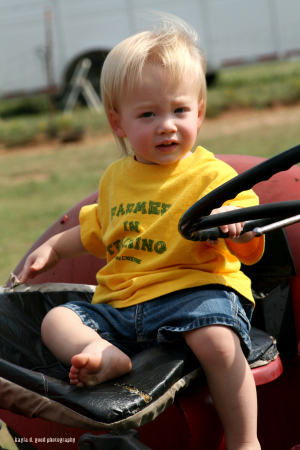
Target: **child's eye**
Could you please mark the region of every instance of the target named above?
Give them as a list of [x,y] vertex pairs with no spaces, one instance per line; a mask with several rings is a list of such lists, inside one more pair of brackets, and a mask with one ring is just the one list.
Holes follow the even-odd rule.
[[175,111],[176,114],[181,113],[187,112],[188,109],[185,107],[179,107],[181,108],[177,108]]
[[152,117],[154,114],[153,113],[149,111],[150,112],[146,112],[140,115],[142,116],[139,117],[147,118]]

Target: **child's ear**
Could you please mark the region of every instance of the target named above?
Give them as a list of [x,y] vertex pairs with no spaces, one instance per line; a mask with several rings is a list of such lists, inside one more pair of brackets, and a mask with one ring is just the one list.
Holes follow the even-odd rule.
[[203,100],[201,100],[198,105],[198,114],[197,127],[198,131],[199,131],[204,119],[206,110],[206,102]]
[[117,111],[113,110],[109,110],[108,119],[111,127],[118,137],[125,138],[126,136],[125,130],[123,129],[122,124],[121,117],[119,113]]

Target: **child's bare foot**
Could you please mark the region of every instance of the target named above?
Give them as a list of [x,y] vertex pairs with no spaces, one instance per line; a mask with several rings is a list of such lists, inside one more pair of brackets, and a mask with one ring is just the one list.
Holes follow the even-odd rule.
[[72,366],[69,373],[70,383],[79,387],[88,386],[93,386],[123,375],[127,373],[131,370],[131,363],[130,359],[116,348],[112,346],[111,351],[106,355],[100,352],[81,353],[72,357],[71,362]]

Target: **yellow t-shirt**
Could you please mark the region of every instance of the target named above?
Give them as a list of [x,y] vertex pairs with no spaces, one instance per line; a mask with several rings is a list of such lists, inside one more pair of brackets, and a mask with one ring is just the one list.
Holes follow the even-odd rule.
[[[148,165],[139,163],[132,157],[126,157],[113,163],[107,170],[101,180],[100,184],[98,205],[91,205],[81,208],[80,217],[82,242],[89,252],[101,258],[107,258],[107,263],[97,274],[98,285],[92,303],[108,303],[117,308],[134,305],[180,289],[212,284],[220,284],[234,289],[253,302],[249,279],[240,270],[240,261],[246,264],[253,264],[261,258],[264,250],[264,238],[255,238],[248,244],[232,244],[229,240],[219,239],[218,245],[185,240],[178,232],[178,222],[183,213],[199,199],[237,174],[232,168],[201,147],[198,147],[193,155],[170,165]],[[241,193],[233,200],[224,203],[242,207],[252,206],[258,203],[258,197],[250,190]]]

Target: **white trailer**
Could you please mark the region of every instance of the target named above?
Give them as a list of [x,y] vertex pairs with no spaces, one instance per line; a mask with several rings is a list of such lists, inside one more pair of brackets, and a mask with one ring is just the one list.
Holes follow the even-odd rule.
[[300,55],[300,0],[129,0],[0,0],[0,98],[23,93],[47,90],[49,83],[61,90],[70,79],[78,60],[87,56],[93,64],[88,75],[99,92],[99,75],[105,56],[119,41],[140,30],[146,25],[146,19],[139,15],[145,8],[175,14],[193,26],[197,31],[208,60],[208,72],[211,76],[225,65]]

